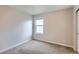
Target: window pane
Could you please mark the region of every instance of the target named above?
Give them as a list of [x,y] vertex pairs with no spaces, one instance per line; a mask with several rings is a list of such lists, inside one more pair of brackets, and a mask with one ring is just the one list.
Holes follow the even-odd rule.
[[35,23],[35,25],[43,25],[43,19],[39,19],[41,20],[36,20]]
[[37,26],[36,29],[36,33],[40,33],[43,34],[43,26]]

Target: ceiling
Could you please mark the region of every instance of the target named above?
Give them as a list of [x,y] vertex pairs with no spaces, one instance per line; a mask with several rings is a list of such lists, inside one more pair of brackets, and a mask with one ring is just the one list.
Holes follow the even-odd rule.
[[26,13],[33,15],[44,13],[53,11],[62,9],[72,7],[71,5],[12,5],[10,6],[9,4],[10,7],[15,8],[20,11]]

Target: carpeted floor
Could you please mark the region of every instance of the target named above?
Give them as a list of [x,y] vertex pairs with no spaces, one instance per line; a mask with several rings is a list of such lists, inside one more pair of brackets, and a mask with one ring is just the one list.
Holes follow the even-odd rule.
[[1,54],[74,54],[75,53],[72,48],[70,48],[58,45],[52,44],[47,43],[35,40],[33,40],[27,43],[25,43],[17,47],[4,52]]

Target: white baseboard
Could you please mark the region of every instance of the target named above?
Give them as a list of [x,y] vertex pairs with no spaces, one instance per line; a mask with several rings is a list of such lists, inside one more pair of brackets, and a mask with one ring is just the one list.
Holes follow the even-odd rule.
[[66,44],[62,44],[57,42],[53,42],[44,40],[34,39],[37,40],[47,42],[53,44],[55,44],[63,46],[70,47],[74,49],[72,46]]
[[28,42],[32,39],[28,40],[26,40],[15,45],[8,47],[4,49],[0,50],[0,53],[4,52],[8,50],[16,47],[26,42]]

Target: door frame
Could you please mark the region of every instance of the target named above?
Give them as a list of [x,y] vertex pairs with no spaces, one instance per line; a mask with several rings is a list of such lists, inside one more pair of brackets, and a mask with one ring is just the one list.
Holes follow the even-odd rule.
[[78,15],[79,9],[77,9],[76,12],[75,16],[76,20],[76,46],[77,53],[79,53],[78,48],[78,36],[77,35],[79,35],[77,32],[78,32]]

